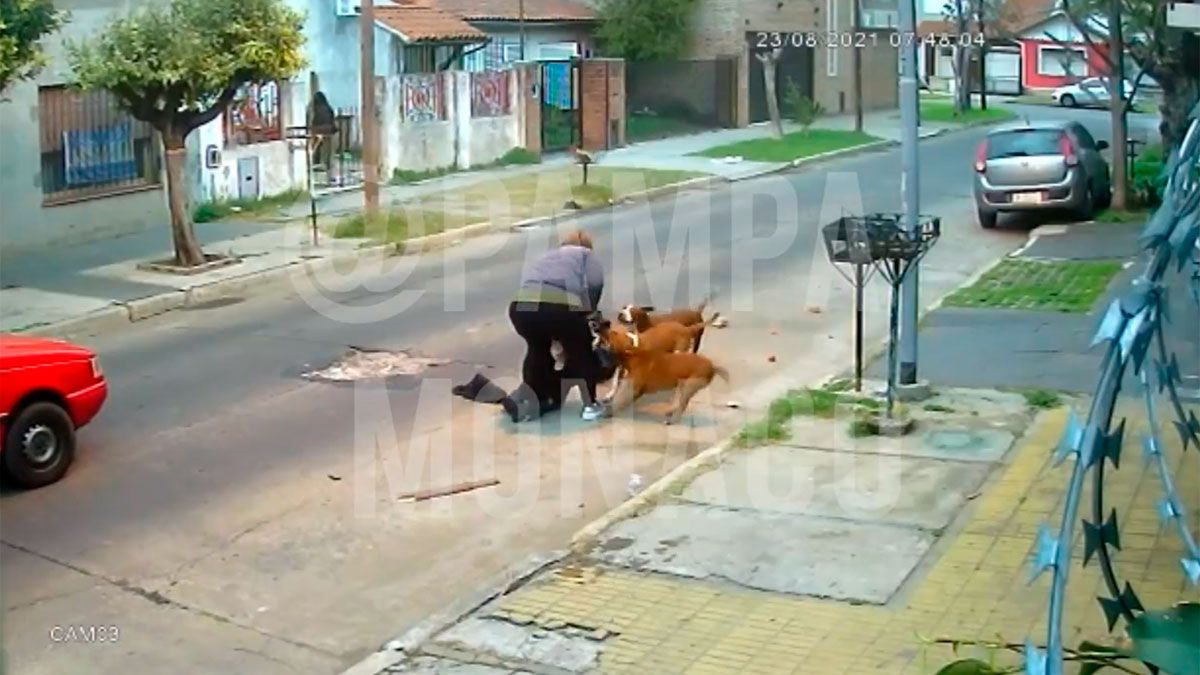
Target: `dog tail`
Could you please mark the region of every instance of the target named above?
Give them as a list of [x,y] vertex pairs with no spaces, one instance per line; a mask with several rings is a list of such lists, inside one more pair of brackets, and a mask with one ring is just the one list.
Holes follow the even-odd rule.
[[714,374],[720,378],[727,383],[731,380],[728,371],[723,367],[714,365],[713,368]]

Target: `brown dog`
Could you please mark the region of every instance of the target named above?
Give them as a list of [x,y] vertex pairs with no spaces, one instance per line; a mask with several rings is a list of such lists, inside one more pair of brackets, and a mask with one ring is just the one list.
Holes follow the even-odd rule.
[[626,376],[619,379],[610,398],[611,402],[607,414],[613,416],[644,395],[674,389],[675,395],[666,423],[671,424],[678,421],[696,393],[708,386],[717,375],[728,382],[728,373],[705,356],[686,352],[652,351],[643,347],[622,340],[620,332],[609,329],[598,332],[597,339],[610,349],[618,359]]
[[687,326],[674,322],[661,322],[641,332],[614,330],[609,320],[601,320],[591,325],[596,338],[596,346],[607,346],[617,358],[618,366],[614,378],[613,386],[604,400],[610,401],[619,387],[622,377],[627,373],[620,356],[636,349],[652,353],[684,352],[696,343],[710,321]]
[[719,313],[715,313],[707,322],[704,318],[703,313],[711,299],[707,298],[694,308],[678,309],[663,313],[653,313],[653,307],[633,305],[627,305],[618,313],[618,319],[623,323],[634,327],[639,333],[643,333],[660,324],[669,323],[675,323],[688,327],[699,325],[702,327],[696,332],[691,346],[693,354],[698,352],[705,327],[719,317]]

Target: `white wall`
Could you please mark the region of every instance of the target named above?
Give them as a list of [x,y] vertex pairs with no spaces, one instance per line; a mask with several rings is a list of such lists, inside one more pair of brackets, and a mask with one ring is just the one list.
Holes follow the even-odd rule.
[[[357,16],[337,16],[334,0],[287,0],[290,6],[305,13],[304,34],[306,40],[305,51],[308,63],[305,70],[305,80],[309,71],[317,72],[320,87],[334,109],[357,107],[360,101],[359,48],[360,23]],[[375,76],[384,76],[394,73],[395,58],[392,46],[392,34],[376,27],[374,35],[375,49]]]
[[[190,195],[192,204],[241,198],[259,198],[273,195],[293,189],[304,189],[307,185],[304,141],[282,140],[236,146],[226,146],[223,116],[192,132],[188,145],[188,170],[192,184]],[[305,123],[307,99],[307,82],[292,82],[282,88],[283,127],[300,126]],[[239,175],[239,159],[254,158],[258,160],[258,194],[243,195],[240,187],[243,177]],[[220,151],[221,161],[217,167],[206,166],[207,148],[214,146]]]
[[402,76],[392,76],[384,79],[381,127],[383,177],[388,179],[396,168],[408,171],[425,171],[450,168],[464,169],[492,162],[523,143],[522,120],[519,107],[524,102],[518,89],[515,71],[509,71],[509,114],[504,116],[471,118],[471,96],[470,73],[460,71],[442,72],[447,120],[416,122],[403,120],[403,92]]

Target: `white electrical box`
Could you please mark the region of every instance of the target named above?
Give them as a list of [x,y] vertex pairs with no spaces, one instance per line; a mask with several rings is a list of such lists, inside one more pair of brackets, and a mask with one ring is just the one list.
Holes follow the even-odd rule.
[[1167,16],[1167,24],[1172,27],[1196,30],[1200,30],[1200,5],[1193,2],[1172,2],[1168,5]]
[[339,16],[358,16],[361,12],[361,0],[334,0],[336,8],[336,14]]

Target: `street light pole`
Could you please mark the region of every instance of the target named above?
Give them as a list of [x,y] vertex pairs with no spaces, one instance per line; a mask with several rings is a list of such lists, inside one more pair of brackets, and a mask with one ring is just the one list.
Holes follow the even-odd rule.
[[373,0],[361,0],[360,17],[360,104],[362,155],[364,183],[364,207],[366,219],[371,222],[377,217],[379,209],[378,158],[378,143],[377,122],[375,113],[374,54],[374,7]]
[[[913,0],[899,0],[899,28],[901,39],[901,70],[899,91],[902,129],[902,173],[901,190],[904,229],[915,236],[918,226],[919,208],[919,160],[918,156],[919,122],[917,67],[916,12]],[[904,280],[901,291],[900,354],[898,381],[901,385],[917,384],[917,332],[919,264],[914,263]]]
[[519,0],[518,4],[519,22],[519,51],[520,59],[523,63],[526,59],[526,23],[525,0]]

